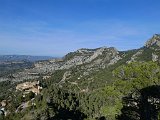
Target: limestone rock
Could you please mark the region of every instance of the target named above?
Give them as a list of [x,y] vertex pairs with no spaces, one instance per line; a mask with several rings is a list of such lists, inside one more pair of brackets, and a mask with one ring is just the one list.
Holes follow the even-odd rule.
[[147,47],[151,47],[152,45],[156,45],[160,47],[160,34],[155,34],[152,38],[147,41],[145,45]]
[[158,61],[158,55],[157,55],[153,53],[152,54],[152,60],[153,62]]

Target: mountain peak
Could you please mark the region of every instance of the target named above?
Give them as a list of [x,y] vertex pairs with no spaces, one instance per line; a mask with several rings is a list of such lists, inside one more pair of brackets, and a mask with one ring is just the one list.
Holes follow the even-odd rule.
[[147,41],[145,45],[146,47],[150,47],[154,45],[158,46],[159,48],[160,46],[160,34],[157,34],[153,35],[153,37]]

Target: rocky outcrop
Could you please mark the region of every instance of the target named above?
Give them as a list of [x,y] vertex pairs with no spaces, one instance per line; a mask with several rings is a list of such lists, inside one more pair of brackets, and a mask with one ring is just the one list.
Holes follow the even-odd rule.
[[116,63],[120,60],[123,59],[118,55],[117,55],[112,59],[111,59],[108,65],[112,65]]
[[152,61],[154,62],[158,61],[159,56],[153,53],[152,54]]
[[0,106],[5,107],[6,107],[7,103],[7,100],[3,100],[0,102]]
[[80,65],[84,63],[85,59],[85,57],[83,56],[74,56],[73,58],[65,62],[60,68],[61,69],[68,69],[72,67],[73,66]]
[[160,34],[155,34],[152,38],[147,41],[145,45],[146,47],[150,47],[154,45],[156,45],[160,47]]
[[135,62],[137,58],[141,55],[142,55],[143,51],[144,50],[139,50],[139,51],[132,55],[132,56],[129,61],[126,62],[128,63]]
[[105,47],[101,47],[103,48],[100,48],[93,53],[94,54],[90,56],[85,62],[90,62],[96,58],[100,55],[102,55],[106,48],[107,49],[106,47]]

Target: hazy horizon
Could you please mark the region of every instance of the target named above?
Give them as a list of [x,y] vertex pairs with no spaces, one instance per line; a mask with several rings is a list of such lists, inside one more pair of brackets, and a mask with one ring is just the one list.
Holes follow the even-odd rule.
[[68,53],[76,50],[82,48],[96,48],[104,46],[110,47],[114,47],[121,51],[125,50],[134,49],[142,47],[147,40],[152,37],[153,34],[160,33],[160,10],[159,6],[160,2],[159,0],[120,0],[122,1],[114,0],[22,0],[13,0],[15,1],[7,0],[0,0],[0,55],[25,55],[48,56],[61,57]]

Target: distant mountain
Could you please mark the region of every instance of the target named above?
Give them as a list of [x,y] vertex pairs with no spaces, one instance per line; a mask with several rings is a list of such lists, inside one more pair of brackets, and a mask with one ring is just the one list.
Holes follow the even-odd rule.
[[23,55],[0,55],[0,62],[9,61],[28,61],[33,62],[41,60],[47,60],[52,58],[54,57],[46,56],[37,56]]

